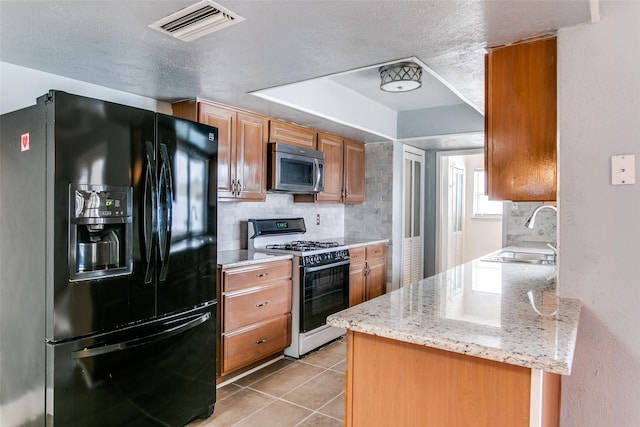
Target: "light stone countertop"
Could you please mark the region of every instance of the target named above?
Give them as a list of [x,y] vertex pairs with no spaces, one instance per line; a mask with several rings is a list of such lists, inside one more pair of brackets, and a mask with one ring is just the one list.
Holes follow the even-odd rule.
[[388,244],[390,239],[376,238],[355,238],[339,237],[341,238],[323,239],[323,241],[334,241],[339,243],[339,244],[347,246],[351,248],[365,246],[374,244],[383,243]]
[[276,261],[281,260],[292,259],[292,255],[273,255],[260,252],[245,250],[230,250],[228,251],[219,251],[217,254],[217,261],[218,267],[225,268],[250,265],[258,263]]
[[560,298],[557,307],[557,314],[551,317],[543,317],[535,313],[528,300],[527,292],[532,289],[537,308],[544,313],[552,313],[556,307],[554,283],[555,266],[489,262],[475,260],[468,263],[332,315],[326,320],[329,325],[406,342],[569,376],[571,370],[582,303],[577,299]]

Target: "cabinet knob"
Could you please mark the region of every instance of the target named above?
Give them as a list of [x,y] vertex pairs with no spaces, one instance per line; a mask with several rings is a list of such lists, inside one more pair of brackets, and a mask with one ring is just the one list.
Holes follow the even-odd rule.
[[269,275],[269,273],[263,273],[259,274],[256,274],[256,277],[265,277]]
[[256,344],[262,344],[268,341],[268,338],[264,338],[262,339],[256,340]]
[[266,302],[259,303],[254,306],[258,307],[262,307],[265,306],[269,304],[269,301],[264,301]]

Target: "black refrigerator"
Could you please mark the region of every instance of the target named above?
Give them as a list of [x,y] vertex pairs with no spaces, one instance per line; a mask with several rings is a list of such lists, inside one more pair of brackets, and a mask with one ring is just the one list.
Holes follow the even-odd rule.
[[209,416],[214,409],[216,376],[217,128],[154,112],[52,90],[36,100],[36,105],[0,116],[0,424],[4,426],[181,426],[196,418]]

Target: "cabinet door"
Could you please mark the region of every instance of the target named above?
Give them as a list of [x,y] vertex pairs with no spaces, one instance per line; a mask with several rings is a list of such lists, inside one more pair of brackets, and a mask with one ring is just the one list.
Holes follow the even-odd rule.
[[296,125],[274,120],[270,120],[269,125],[269,142],[278,142],[310,149],[316,149],[317,143],[316,131]]
[[324,190],[316,195],[316,200],[326,202],[342,202],[343,184],[343,139],[332,135],[318,133],[318,149],[324,153]]
[[218,128],[218,181],[217,185],[218,191],[218,198],[233,198],[232,187],[232,181],[236,179],[235,172],[236,155],[235,150],[235,128],[236,112],[233,110],[204,103],[198,103],[199,108],[198,121]]
[[490,199],[497,200],[530,201],[552,201],[556,199],[556,150],[557,146],[556,115],[557,67],[556,38],[548,38],[511,45],[490,50],[485,61],[486,96],[485,139],[487,189]]
[[368,271],[366,282],[366,299],[368,300],[384,294],[386,293],[386,257],[381,258],[367,259]]
[[366,300],[382,295],[386,293],[386,252],[387,248],[385,243],[379,243],[366,246],[367,273],[365,287]]
[[349,275],[349,307],[362,303],[365,299],[365,269],[366,263],[353,264],[353,262],[350,266]]
[[237,112],[236,143],[236,148],[237,152],[236,157],[236,181],[240,189],[240,193],[235,196],[241,199],[264,201],[266,198],[266,175],[265,171],[266,159],[268,119],[261,116],[243,112]]
[[344,198],[344,203],[363,203],[365,198],[365,149],[364,144],[358,143],[354,141],[346,140],[344,142],[344,187],[345,191]]

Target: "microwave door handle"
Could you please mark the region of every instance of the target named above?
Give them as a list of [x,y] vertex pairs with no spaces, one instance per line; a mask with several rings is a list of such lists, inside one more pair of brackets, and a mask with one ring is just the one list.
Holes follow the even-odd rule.
[[318,159],[314,159],[314,168],[316,172],[316,177],[314,187],[314,191],[319,191],[323,178],[322,174],[322,170],[320,166],[320,163]]

